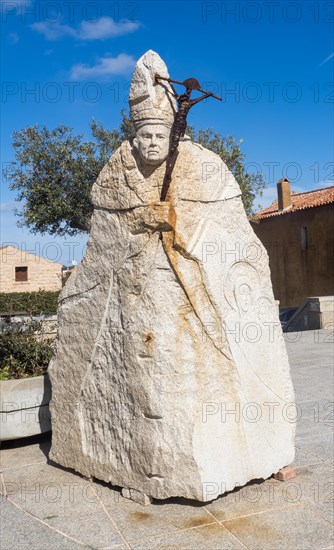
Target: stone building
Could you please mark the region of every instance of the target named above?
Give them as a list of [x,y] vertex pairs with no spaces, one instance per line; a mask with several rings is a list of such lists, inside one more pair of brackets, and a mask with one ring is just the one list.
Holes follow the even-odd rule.
[[0,292],[28,292],[37,291],[41,289],[48,291],[56,291],[61,290],[62,286],[61,263],[51,261],[32,253],[26,252],[14,246],[9,245],[0,248]]
[[275,298],[280,301],[280,307],[294,307],[301,306],[307,297],[318,296],[330,296],[334,294],[334,186],[301,193],[291,193],[290,183],[285,177],[277,182],[278,199],[269,206],[258,213],[253,220],[253,229],[266,248],[269,256],[272,282]]

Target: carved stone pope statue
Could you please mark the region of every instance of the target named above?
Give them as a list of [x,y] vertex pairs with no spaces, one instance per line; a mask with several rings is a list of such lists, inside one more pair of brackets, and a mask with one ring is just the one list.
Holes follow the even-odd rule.
[[136,132],[134,143],[124,142],[104,167],[92,189],[94,209],[86,255],[62,291],[59,302],[56,352],[49,369],[52,383],[52,459],[64,466],[124,488],[124,495],[133,498],[139,495],[163,499],[176,495],[205,502],[253,479],[266,478],[292,462],[294,455],[294,397],[286,351],[272,290],[267,253],[249,225],[243,206],[239,187],[232,174],[218,156],[186,137],[181,140],[167,199],[161,203],[160,198],[176,107],[173,91],[167,81],[155,82],[155,73],[168,78],[166,66],[156,53],[149,51],[138,61],[133,78],[129,101]]

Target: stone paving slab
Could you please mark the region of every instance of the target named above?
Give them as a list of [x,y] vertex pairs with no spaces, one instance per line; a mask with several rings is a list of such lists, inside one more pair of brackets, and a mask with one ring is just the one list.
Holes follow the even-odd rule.
[[300,448],[296,446],[295,453],[295,458],[293,464],[294,466],[299,468],[300,467],[314,464],[318,464],[324,462],[311,450],[307,451],[302,448]]
[[[16,442],[6,444],[7,447],[1,449],[1,471],[8,469],[13,469],[21,467],[25,467],[31,464],[42,463],[47,463],[48,459],[47,457],[50,447],[50,436],[48,435],[44,437],[42,436],[21,440],[25,444],[21,443],[19,447]],[[36,441],[40,441],[37,443],[33,443],[29,440]]]
[[[325,422],[329,423],[333,426],[333,399],[323,399],[318,394],[317,398],[309,400],[297,401],[298,417],[301,419],[308,418],[314,422]],[[315,384],[315,394],[317,389]]]
[[147,539],[153,536],[171,535],[179,531],[207,525],[217,521],[205,509],[204,505],[191,502],[185,503],[180,499],[170,499],[158,502],[154,505],[146,508],[135,506],[133,502],[121,498],[118,503],[115,501],[111,503],[109,498],[106,500],[103,493],[101,499],[111,517],[113,518],[121,532],[130,544],[137,542],[138,538]]
[[185,549],[190,550],[200,549],[221,550],[235,550],[244,549],[245,547],[231,532],[222,525],[216,522],[214,522],[206,526],[182,531],[167,537],[145,541],[139,541],[130,547],[136,550],[175,550],[181,550]]
[[306,453],[315,453],[318,458],[327,462],[333,462],[334,451],[334,447],[333,434],[325,436],[321,435],[317,437],[306,438],[302,438],[297,441],[296,444],[300,449]]
[[95,480],[88,480],[73,472],[57,466],[48,460],[50,436],[46,435],[4,444],[0,452],[1,530],[1,550],[49,550],[86,548],[99,550],[148,549],[230,550],[245,548],[260,550],[297,549],[333,550],[333,345],[328,331],[310,331],[306,333],[289,333],[286,339],[298,404],[299,419],[297,423],[296,455],[294,463],[297,469],[297,477],[284,483],[271,478],[263,482],[253,482],[206,504],[178,499],[155,501],[152,505],[144,507],[122,497],[119,489]]
[[9,500],[2,500],[1,505],[1,550],[18,550],[28,548],[35,550],[39,549],[66,550],[77,550],[90,547],[78,543],[68,538],[62,533],[54,530],[50,530],[50,526],[36,521],[36,519],[15,506]]
[[238,538],[247,548],[256,550],[291,549],[309,550],[325,548],[333,541],[333,526],[326,521],[312,513],[312,511],[298,504],[295,505],[262,513],[245,516],[230,521],[224,522],[224,526]]

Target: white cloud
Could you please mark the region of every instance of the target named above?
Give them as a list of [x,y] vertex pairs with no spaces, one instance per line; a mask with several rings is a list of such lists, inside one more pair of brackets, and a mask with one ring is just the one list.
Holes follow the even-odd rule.
[[140,25],[138,22],[127,21],[121,22],[115,22],[111,17],[101,17],[98,21],[94,22],[86,21],[82,21],[78,33],[78,37],[82,40],[94,40],[99,39],[101,40],[118,36],[121,36],[136,31]]
[[59,39],[65,36],[76,37],[76,32],[73,28],[68,25],[63,25],[57,22],[53,22],[41,21],[42,22],[33,23],[31,26],[32,29],[44,35],[45,39],[50,41],[54,41]]
[[320,66],[324,65],[326,63],[331,60],[334,56],[334,52],[333,52],[323,60],[319,65]]
[[107,57],[99,58],[96,64],[92,66],[81,64],[74,65],[71,70],[70,76],[71,80],[83,80],[93,78],[101,78],[113,75],[128,75],[134,68],[136,62],[132,55],[120,54],[116,57]]
[[119,36],[131,33],[137,30],[140,26],[139,22],[126,21],[122,22],[115,22],[111,17],[102,17],[95,22],[87,21],[81,21],[80,25],[76,29],[68,25],[62,24],[58,22],[44,21],[32,24],[30,28],[44,35],[45,38],[50,41],[54,41],[67,36],[83,41],[94,40],[102,40]]

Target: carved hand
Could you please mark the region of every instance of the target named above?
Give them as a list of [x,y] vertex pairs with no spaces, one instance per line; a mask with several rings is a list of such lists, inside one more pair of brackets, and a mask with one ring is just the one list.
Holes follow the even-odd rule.
[[150,204],[148,208],[148,215],[144,224],[155,230],[164,231],[173,231],[173,214],[174,210],[169,202],[164,201]]

